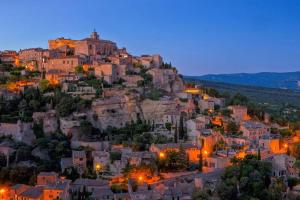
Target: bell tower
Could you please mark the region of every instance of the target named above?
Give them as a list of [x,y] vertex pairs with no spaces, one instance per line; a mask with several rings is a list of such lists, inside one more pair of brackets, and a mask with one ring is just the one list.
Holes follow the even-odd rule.
[[93,39],[98,40],[99,40],[99,36],[95,29],[94,28],[93,32],[92,32],[90,37]]

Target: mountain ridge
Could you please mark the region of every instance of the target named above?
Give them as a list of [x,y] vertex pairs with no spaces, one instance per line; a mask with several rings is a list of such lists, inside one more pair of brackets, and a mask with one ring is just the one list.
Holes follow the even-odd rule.
[[245,73],[223,74],[210,74],[198,76],[184,76],[184,77],[198,80],[202,80],[227,83],[233,84],[254,86],[258,86],[270,88],[274,88],[289,89],[293,90],[298,91],[300,92],[300,71],[295,71],[297,72],[269,72],[249,73]]

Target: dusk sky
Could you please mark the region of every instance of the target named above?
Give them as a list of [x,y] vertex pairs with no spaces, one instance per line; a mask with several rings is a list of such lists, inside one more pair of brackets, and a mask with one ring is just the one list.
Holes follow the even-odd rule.
[[300,0],[177,0],[53,0],[49,1],[27,0],[1,0],[0,5],[1,10],[0,15],[1,22],[0,35],[0,50],[11,49],[16,50],[33,47],[48,47],[47,40],[62,37],[80,39],[88,37],[95,27],[101,38],[114,41],[121,47],[126,47],[129,53],[135,55],[160,53],[166,62],[170,62],[179,69],[180,74],[191,75],[248,72],[255,72],[270,71],[275,72],[300,71]]

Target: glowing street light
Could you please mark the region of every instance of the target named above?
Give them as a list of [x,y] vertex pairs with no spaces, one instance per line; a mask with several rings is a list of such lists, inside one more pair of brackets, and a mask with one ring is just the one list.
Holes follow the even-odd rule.
[[1,194],[0,199],[7,199],[3,197],[5,196],[4,195],[6,191],[4,188],[1,188],[0,191],[0,196]]
[[165,155],[162,151],[161,153],[160,151],[159,156],[161,159],[165,158]]
[[288,148],[288,144],[284,144],[284,148]]
[[101,167],[100,164],[97,164],[96,166],[96,170],[100,170]]
[[138,178],[139,181],[142,181],[143,179],[142,175],[141,177],[140,175]]

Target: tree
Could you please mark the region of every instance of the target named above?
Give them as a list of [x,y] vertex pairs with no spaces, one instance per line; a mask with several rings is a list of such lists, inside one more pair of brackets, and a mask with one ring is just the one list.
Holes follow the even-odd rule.
[[79,65],[75,67],[75,73],[79,74],[83,74],[84,72],[83,66]]
[[85,120],[84,120],[80,122],[80,137],[89,137],[87,138],[91,137],[92,133],[93,126],[92,125],[89,121]]
[[166,129],[168,129],[170,131],[172,127],[172,124],[168,122],[166,123],[165,124]]
[[184,125],[184,123],[183,114],[180,114],[179,129],[179,139],[183,139],[185,134]]
[[15,167],[10,169],[9,172],[9,180],[11,183],[26,184],[30,184],[32,179],[32,176],[36,176],[34,175],[36,174],[33,168],[23,167],[19,166],[21,167]]
[[153,143],[154,139],[151,133],[146,133],[148,132],[144,133],[140,135],[135,135],[133,138],[133,144],[137,150],[143,151],[148,150],[148,146],[152,143]]
[[186,170],[188,165],[188,159],[187,155],[182,147],[181,148],[180,146],[179,151],[171,150],[167,150],[165,153],[165,158],[158,161],[158,165],[161,170],[164,171],[179,171]]
[[74,181],[79,178],[80,175],[79,174],[75,168],[73,167],[69,167],[71,168],[67,168],[64,170],[62,175],[64,176],[68,179]]
[[239,93],[238,93],[234,95],[230,101],[230,103],[228,104],[233,105],[247,105],[249,101],[247,97]]
[[57,114],[61,117],[65,117],[69,115],[75,110],[76,106],[76,105],[73,99],[71,98],[73,97],[65,96],[63,97],[62,97],[56,107],[56,110]]
[[117,160],[121,160],[121,158],[122,154],[119,152],[110,152],[110,159],[111,163],[112,163]]
[[0,153],[0,167],[5,167],[7,162],[6,160],[6,156],[2,153]]
[[192,198],[194,200],[210,200],[211,198],[207,190],[200,190],[195,192],[194,191]]
[[238,133],[239,127],[234,121],[230,121],[227,126],[227,131],[233,134],[234,134]]
[[231,110],[227,108],[223,109],[222,108],[221,114],[225,116],[230,117],[232,113],[232,110]]
[[40,79],[39,85],[39,89],[42,91],[40,92],[44,92],[49,88],[50,82],[48,80],[44,79],[43,79],[41,81]]
[[278,199],[282,193],[284,184],[278,179],[271,186],[271,164],[265,161],[258,160],[257,156],[253,155],[248,155],[243,159],[237,159],[234,161],[232,166],[226,168],[224,173],[221,177],[221,181],[217,187],[217,190],[220,198],[225,200],[226,199]]
[[178,141],[178,131],[177,122],[175,127],[174,134],[174,142],[177,143]]
[[292,177],[288,177],[287,182],[288,182],[288,186],[290,189],[290,190],[294,189],[292,188],[297,185],[300,181],[300,180],[296,179],[298,178]]
[[292,135],[293,134],[292,130],[288,129],[283,129],[279,131],[281,136],[283,137],[287,137]]
[[20,120],[26,122],[31,121],[32,111],[27,103],[25,99],[22,99],[18,105],[19,112],[19,116]]

